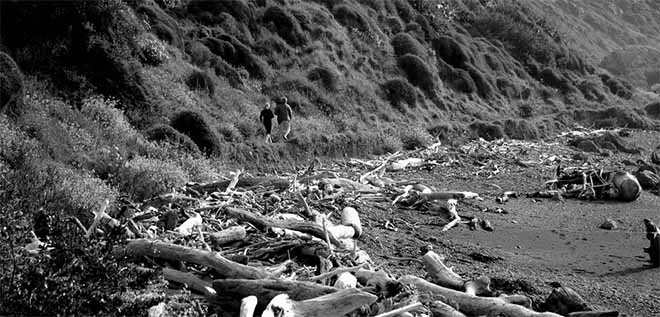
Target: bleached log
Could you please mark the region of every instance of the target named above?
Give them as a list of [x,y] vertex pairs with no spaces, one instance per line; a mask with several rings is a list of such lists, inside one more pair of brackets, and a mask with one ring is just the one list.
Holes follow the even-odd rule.
[[[270,218],[259,214],[236,208],[230,207],[226,207],[222,209],[231,216],[236,218],[240,221],[244,221],[249,223],[262,230],[266,231],[270,228],[275,227],[284,228],[310,234],[325,241],[325,231],[322,226],[316,223],[305,221],[287,221]],[[342,246],[341,242],[336,238],[330,234],[329,239],[332,244],[336,246]]]
[[273,227],[273,228],[269,229],[278,236],[291,239],[299,239],[305,241],[318,241],[322,242],[325,241],[321,239],[308,234],[293,230]]
[[202,226],[203,222],[201,215],[202,214],[196,213],[198,212],[193,212],[193,216],[192,216],[180,225],[173,230],[184,236],[186,236],[191,235],[194,231],[195,227]]
[[329,225],[331,226],[327,226],[327,229],[328,233],[338,239],[347,239],[352,238],[356,235],[356,231],[353,226],[339,225]]
[[268,305],[262,315],[262,317],[297,317],[301,316],[310,317],[333,317],[342,316],[355,310],[363,306],[371,304],[377,300],[376,296],[359,290],[354,288],[350,288],[320,297],[302,301],[291,300],[287,294],[281,294],[275,297]]
[[211,283],[205,281],[198,277],[192,273],[187,272],[183,272],[169,268],[163,268],[163,276],[166,280],[178,283],[186,286],[190,290],[203,294],[207,296],[212,296],[216,294],[215,290],[211,287]]
[[364,267],[364,264],[363,264],[353,267],[344,267],[338,268],[332,271],[325,273],[309,278],[309,281],[318,281],[335,276],[341,274],[345,272],[356,272]]
[[420,194],[421,198],[427,201],[443,200],[454,199],[479,199],[480,197],[478,193],[471,192],[449,191],[444,192],[440,192],[422,193]]
[[567,316],[570,317],[615,317],[619,316],[619,312],[617,311],[581,311],[579,312],[573,312],[568,314]]
[[245,297],[241,300],[240,313],[239,317],[253,317],[255,312],[258,301],[257,297],[253,295]]
[[115,256],[120,257],[126,257],[134,259],[139,259],[145,256],[176,261],[183,261],[201,265],[214,269],[222,276],[233,278],[258,279],[268,278],[269,274],[266,271],[231,261],[216,253],[159,241],[155,241],[144,239],[134,239],[129,241],[125,248],[115,249]]
[[452,306],[448,305],[441,301],[435,301],[432,302],[429,306],[431,312],[433,317],[467,317],[465,315],[454,308]]
[[217,246],[222,246],[234,242],[238,241],[242,241],[246,238],[247,234],[245,228],[241,226],[234,226],[225,229],[221,231],[209,234],[212,242]]
[[349,272],[344,272],[339,274],[333,286],[340,289],[353,288],[357,287],[357,279],[354,275]]
[[420,303],[418,302],[416,303],[415,303],[398,308],[385,313],[374,316],[375,317],[390,317],[399,316],[410,311],[412,311],[420,308],[424,306]]
[[443,263],[443,258],[433,251],[429,251],[422,257],[422,261],[428,274],[428,280],[438,285],[460,291],[463,291],[471,295],[491,294],[489,277],[484,276],[472,281],[464,279]]
[[[88,238],[92,235],[96,233],[96,228],[100,225],[105,225],[111,228],[117,228],[122,224],[118,220],[110,216],[106,211],[109,206],[110,202],[106,199],[103,206],[97,211],[93,211],[94,217],[93,221],[89,228],[86,231],[85,237]],[[130,237],[130,232],[126,232]]]
[[344,178],[327,178],[320,180],[320,184],[328,184],[342,188],[345,191],[351,191],[367,193],[374,193],[379,191],[380,189],[371,185],[367,185]]
[[341,217],[341,224],[347,226],[353,227],[355,231],[353,236],[350,238],[359,238],[362,234],[362,228],[361,223],[358,212],[355,208],[351,207],[346,207],[342,210]]
[[458,203],[456,199],[451,199],[447,200],[447,206],[452,220],[441,229],[441,233],[447,231],[458,224],[459,223],[461,219],[457,212],[456,208]]
[[230,310],[235,309],[239,306],[242,299],[247,296],[254,295],[258,298],[257,310],[263,310],[270,301],[276,296],[282,294],[287,294],[292,300],[305,300],[336,292],[337,288],[314,283],[294,280],[272,279],[253,280],[243,279],[223,279],[213,281],[212,286],[218,295],[210,300],[213,304]]
[[445,302],[455,304],[461,313],[471,316],[480,316],[484,315],[493,316],[502,315],[507,316],[530,317],[561,317],[558,314],[546,312],[536,312],[520,305],[510,303],[507,297],[479,297],[468,294],[440,286],[414,276],[407,275],[399,279],[399,282],[416,286],[421,293],[428,293],[441,299]]

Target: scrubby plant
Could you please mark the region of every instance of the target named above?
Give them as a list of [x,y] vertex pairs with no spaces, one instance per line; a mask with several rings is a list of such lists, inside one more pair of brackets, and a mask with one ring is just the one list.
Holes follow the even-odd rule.
[[322,84],[324,88],[330,91],[336,91],[338,87],[338,78],[337,74],[333,71],[326,67],[318,66],[311,69],[307,74],[307,78],[311,81],[318,81]]
[[660,102],[655,102],[647,105],[644,108],[648,116],[654,119],[659,120],[660,120]]
[[391,44],[394,49],[395,54],[398,56],[402,56],[406,54],[410,54],[415,55],[421,58],[425,58],[426,52],[423,46],[415,39],[411,35],[407,33],[397,33],[391,40]]
[[394,153],[403,149],[403,143],[400,137],[394,136],[396,135],[387,134],[382,136],[382,151],[385,153]]
[[307,43],[307,39],[297,19],[282,7],[278,6],[269,6],[263,14],[263,21],[266,23],[272,23],[271,26],[275,29],[276,33],[292,46],[301,46]]
[[431,41],[431,45],[437,56],[443,60],[448,64],[456,68],[465,68],[466,64],[471,64],[473,59],[468,49],[462,45],[454,38],[447,36],[442,36]]
[[12,112],[15,112],[21,109],[23,104],[23,78],[19,68],[11,57],[4,52],[0,52],[0,113],[1,113],[8,109]]
[[362,11],[356,6],[345,3],[343,3],[333,7],[332,12],[336,20],[343,25],[348,28],[352,28],[364,32],[369,32],[371,28],[368,21],[368,18],[364,16]]
[[159,6],[149,2],[145,2],[136,8],[136,13],[143,15],[150,23],[152,32],[155,34],[161,39],[176,47],[181,48],[183,43],[183,32],[177,21]]
[[206,45],[201,42],[197,41],[187,42],[185,52],[190,56],[192,63],[200,67],[207,67],[211,66],[211,62],[215,57],[213,53]]
[[395,78],[390,80],[389,80],[383,84],[383,88],[385,92],[388,99],[393,106],[399,109],[403,109],[402,102],[406,104],[411,107],[415,107],[417,102],[417,94],[414,86],[413,86],[406,80],[402,78]]
[[234,124],[227,122],[220,124],[217,129],[218,132],[224,139],[227,142],[235,143],[242,142],[244,139],[243,135],[240,130],[236,128]]
[[212,65],[214,72],[218,77],[225,78],[233,88],[239,89],[243,88],[245,84],[243,78],[248,76],[245,73],[245,77],[236,69],[227,63],[223,60],[219,58],[215,58]]
[[505,134],[501,126],[499,125],[481,121],[475,121],[468,126],[469,129],[474,132],[477,136],[482,138],[488,141],[504,138]]
[[400,133],[400,137],[404,150],[413,150],[426,147],[432,143],[432,138],[426,130],[420,127],[412,127],[404,130]]
[[198,147],[202,152],[208,155],[219,152],[221,147],[218,135],[211,127],[211,126],[208,122],[200,113],[192,111],[183,111],[176,114],[172,119],[170,124],[173,128],[189,137]]
[[539,135],[538,131],[535,126],[526,120],[514,120],[510,119],[505,121],[504,122],[504,133],[508,136],[513,139],[525,140],[529,140],[538,139]]
[[610,92],[622,98],[626,99],[630,99],[633,94],[632,89],[632,85],[618,78],[611,76],[607,74],[599,74],[600,78],[604,85],[609,88]]
[[218,40],[228,42],[233,46],[235,52],[232,56],[222,57],[229,63],[237,67],[244,67],[249,73],[252,76],[259,79],[264,79],[269,74],[269,66],[258,56],[256,56],[250,48],[234,37],[229,35],[224,34],[217,37]]
[[427,128],[428,133],[433,137],[437,139],[443,140],[446,139],[453,130],[453,128],[450,124],[446,123],[438,123]]
[[394,16],[388,16],[385,18],[385,22],[387,26],[390,30],[392,34],[397,34],[403,31],[404,30],[404,26],[400,19]]
[[206,92],[208,95],[213,96],[215,92],[215,85],[212,78],[205,72],[198,70],[194,70],[188,77],[186,80],[186,83],[188,87],[194,90],[200,90]]
[[411,54],[407,54],[397,58],[397,63],[400,69],[404,72],[411,83],[428,93],[432,93],[435,87],[435,80],[432,72],[428,64],[423,60],[417,56]]
[[116,181],[118,187],[122,192],[128,194],[133,200],[140,201],[165,193],[170,192],[175,188],[184,185],[188,179],[186,175],[179,166],[172,162],[142,157],[137,157],[127,162],[118,173]]
[[250,24],[254,22],[254,8],[251,8],[248,2],[244,0],[190,0],[187,6],[188,11],[196,15],[198,19],[210,23],[217,22],[217,17],[223,13],[228,13],[234,17],[239,23]]
[[145,135],[148,140],[153,141],[159,143],[168,143],[176,148],[180,148],[187,152],[194,153],[201,153],[196,144],[186,135],[181,133],[170,126],[164,124],[160,124],[152,127],[145,131]]

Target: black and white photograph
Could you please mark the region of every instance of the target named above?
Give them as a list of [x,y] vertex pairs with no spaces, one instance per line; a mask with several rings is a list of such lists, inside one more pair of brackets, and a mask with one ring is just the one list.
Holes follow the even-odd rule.
[[0,0],[0,316],[289,317],[660,317],[660,0]]

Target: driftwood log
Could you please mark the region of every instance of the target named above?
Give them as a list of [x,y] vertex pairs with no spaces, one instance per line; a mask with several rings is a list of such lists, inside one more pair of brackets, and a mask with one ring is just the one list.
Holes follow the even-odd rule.
[[336,287],[325,286],[317,283],[291,280],[281,280],[277,279],[261,280],[233,279],[214,280],[212,286],[217,295],[210,299],[211,302],[228,311],[234,309],[239,306],[242,299],[251,295],[257,296],[258,301],[257,310],[263,310],[272,299],[281,294],[287,294],[290,299],[299,301],[310,299],[339,291]]
[[222,276],[230,278],[259,279],[269,278],[269,274],[264,270],[234,262],[222,256],[217,253],[158,241],[154,241],[146,239],[135,239],[129,241],[125,247],[115,250],[115,256],[122,258],[127,257],[133,259],[139,259],[143,257],[149,257],[158,258],[176,261],[183,261],[205,266],[214,269]]
[[203,280],[194,274],[189,272],[183,272],[169,268],[163,268],[163,277],[168,281],[178,283],[183,285],[190,290],[206,295],[207,297],[212,296],[216,294],[215,290],[211,287],[211,283]]
[[545,301],[545,308],[548,310],[565,316],[572,312],[585,311],[590,311],[592,310],[584,299],[572,289],[567,287],[559,287],[554,289]]
[[[283,228],[309,234],[322,240],[325,240],[326,235],[322,225],[313,222],[284,220],[270,218],[253,212],[231,207],[225,207],[223,210],[229,215],[240,221],[245,221],[266,232],[270,228]],[[329,233],[329,239],[332,244],[341,248],[342,244],[340,241]]]
[[217,246],[222,246],[232,242],[241,241],[245,239],[247,234],[245,228],[241,226],[233,226],[218,232],[210,233],[209,236],[212,242]]
[[262,317],[297,317],[301,316],[310,317],[333,317],[342,316],[364,306],[372,304],[377,300],[377,296],[352,288],[338,291],[334,293],[311,299],[300,301],[291,300],[287,294],[281,294],[275,297],[268,305],[262,315]]
[[441,300],[446,303],[450,303],[456,306],[461,313],[470,316],[496,316],[500,315],[505,316],[530,317],[561,317],[557,314],[548,312],[536,312],[521,305],[510,303],[520,301],[520,296],[514,296],[510,298],[506,296],[498,297],[479,297],[462,292],[439,286],[418,277],[407,275],[398,280],[405,284],[412,284],[422,293],[426,293]]
[[448,305],[441,301],[434,301],[428,305],[433,317],[467,317],[465,315],[454,308]]
[[[249,188],[259,186],[273,188],[276,190],[285,190],[290,186],[290,182],[288,179],[277,177],[246,177],[242,178],[239,178],[234,187]],[[199,192],[204,192],[225,191],[233,180],[226,180],[205,184],[200,184],[189,186],[189,188]]]
[[422,257],[422,261],[428,274],[427,279],[432,282],[441,286],[450,288],[456,290],[463,291],[471,295],[478,295],[491,294],[490,285],[490,279],[484,276],[472,281],[464,279],[449,268],[442,262],[443,258],[433,251],[429,251]]

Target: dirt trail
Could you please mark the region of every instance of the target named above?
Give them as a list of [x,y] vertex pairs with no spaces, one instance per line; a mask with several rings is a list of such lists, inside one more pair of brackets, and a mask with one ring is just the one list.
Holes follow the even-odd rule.
[[[492,183],[506,190],[528,192],[542,188],[543,182],[553,177],[553,167],[511,167],[508,173],[489,178],[474,175],[474,166],[453,168],[437,167],[432,171],[400,172],[389,176],[396,179],[422,179],[438,189],[467,190],[480,193],[485,200],[478,204],[489,208],[504,207],[506,214],[484,213],[469,202],[459,203],[459,213],[463,216],[477,216],[490,221],[495,229],[492,233],[482,230],[470,231],[464,224],[441,234],[440,229],[446,222],[444,214],[410,209],[394,208],[384,203],[376,208],[367,208],[365,223],[368,228],[362,241],[366,250],[378,261],[388,261],[386,268],[396,274],[412,273],[423,274],[422,266],[414,262],[402,260],[392,260],[391,256],[402,258],[419,256],[421,247],[431,245],[438,251],[448,256],[448,263],[454,266],[458,273],[470,276],[486,274],[493,278],[496,289],[506,292],[522,292],[533,298],[537,304],[545,299],[552,289],[549,283],[557,282],[574,289],[596,307],[619,310],[624,316],[660,316],[660,269],[650,268],[647,255],[642,251],[647,245],[642,219],[660,220],[660,197],[644,192],[638,200],[629,203],[570,200],[563,202],[546,199],[516,198],[501,206],[495,203],[496,194],[500,192]],[[659,139],[656,134],[638,134],[635,138],[626,140],[647,149],[654,149]],[[624,159],[648,158],[648,151],[636,157],[616,155],[608,158],[594,157],[608,167]],[[599,225],[608,218],[616,221],[619,227],[612,231],[600,229]],[[385,228],[385,221],[392,223],[397,231]]]

